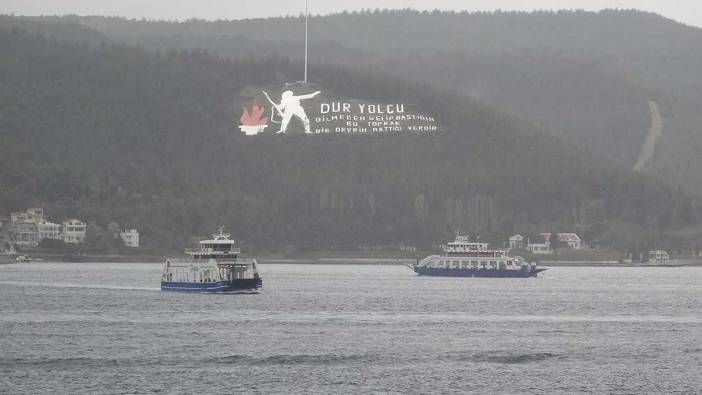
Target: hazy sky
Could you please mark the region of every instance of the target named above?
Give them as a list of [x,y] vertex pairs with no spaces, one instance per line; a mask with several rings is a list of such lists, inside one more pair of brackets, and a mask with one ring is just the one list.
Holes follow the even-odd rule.
[[[75,14],[110,15],[155,19],[184,19],[193,18],[216,19],[236,19],[297,14],[304,10],[305,0],[0,0],[0,13],[6,14],[29,15]],[[652,11],[691,25],[702,26],[702,0],[474,0],[470,1],[464,0],[310,0],[311,13],[323,14],[345,10],[369,8],[398,8],[476,10],[495,10],[574,9],[598,10],[605,8],[631,8]]]

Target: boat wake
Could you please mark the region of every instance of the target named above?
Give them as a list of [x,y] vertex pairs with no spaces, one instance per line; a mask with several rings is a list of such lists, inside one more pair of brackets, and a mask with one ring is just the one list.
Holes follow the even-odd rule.
[[239,290],[235,291],[231,291],[219,292],[213,294],[220,295],[256,295],[261,293],[261,291],[257,290]]
[[154,291],[160,291],[160,288],[156,287],[141,287],[127,286],[109,285],[87,284],[65,283],[49,283],[41,282],[19,281],[1,281],[0,285],[28,287],[64,288],[93,289],[120,290]]

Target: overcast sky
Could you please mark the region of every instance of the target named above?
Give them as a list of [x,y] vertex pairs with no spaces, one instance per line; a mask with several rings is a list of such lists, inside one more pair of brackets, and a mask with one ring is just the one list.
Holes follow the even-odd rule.
[[[23,15],[53,15],[57,14],[106,15],[156,19],[181,20],[191,18],[216,19],[237,19],[298,14],[304,10],[305,0],[0,0],[0,13]],[[309,0],[312,14],[324,14],[346,10],[354,10],[366,8],[397,8],[475,10],[494,10],[575,9],[599,10],[605,8],[631,8],[652,11],[685,23],[702,27],[702,0],[474,0],[470,1],[462,0]]]

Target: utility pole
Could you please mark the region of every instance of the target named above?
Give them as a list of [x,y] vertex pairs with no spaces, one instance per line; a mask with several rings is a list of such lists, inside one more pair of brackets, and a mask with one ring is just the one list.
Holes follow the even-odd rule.
[[308,30],[309,8],[309,0],[306,0],[305,15],[305,44],[304,67],[304,83],[307,84],[308,80]]

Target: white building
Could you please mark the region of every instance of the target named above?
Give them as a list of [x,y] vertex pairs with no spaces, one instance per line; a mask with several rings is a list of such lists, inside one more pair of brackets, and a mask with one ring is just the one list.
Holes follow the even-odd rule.
[[71,219],[63,222],[61,228],[61,237],[65,243],[75,243],[75,244],[84,242],[86,235],[86,224],[78,219]]
[[[561,245],[567,246],[572,249],[582,249],[582,243],[580,238],[577,234],[573,233],[557,233]],[[544,239],[546,244],[550,245],[550,239],[551,233],[541,233],[541,235]]]
[[665,264],[669,263],[670,257],[667,251],[659,250],[652,250],[654,251],[649,251],[648,256],[649,260],[649,264]]
[[549,244],[543,243],[539,243],[535,244],[530,244],[527,246],[527,250],[537,255],[545,255],[552,254],[553,252]]
[[50,222],[43,220],[38,226],[39,237],[39,241],[47,238],[61,240],[61,225]]
[[133,248],[139,247],[139,232],[135,229],[131,229],[127,230],[120,231],[120,235],[126,247],[135,247]]
[[43,221],[44,216],[42,208],[30,208],[25,211],[19,212],[11,212],[11,226],[14,228],[15,224],[22,223],[31,222],[38,225]]
[[22,221],[20,222],[16,222],[13,227],[13,231],[16,245],[25,248],[34,248],[38,246],[39,239],[38,238],[38,226],[34,222],[28,221]]
[[522,235],[516,234],[518,235],[514,235],[509,238],[509,248],[512,249],[519,249],[524,248],[524,238]]

